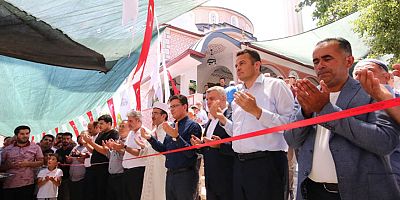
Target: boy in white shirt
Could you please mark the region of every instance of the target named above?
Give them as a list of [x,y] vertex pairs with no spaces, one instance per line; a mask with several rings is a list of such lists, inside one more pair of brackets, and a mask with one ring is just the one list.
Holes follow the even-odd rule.
[[58,187],[60,186],[61,182],[61,178],[63,174],[62,170],[57,168],[58,160],[57,154],[49,154],[48,156],[48,160],[47,165],[48,167],[41,170],[38,175],[38,179],[37,184],[39,188],[37,195],[37,199],[40,200],[56,200],[58,195]]

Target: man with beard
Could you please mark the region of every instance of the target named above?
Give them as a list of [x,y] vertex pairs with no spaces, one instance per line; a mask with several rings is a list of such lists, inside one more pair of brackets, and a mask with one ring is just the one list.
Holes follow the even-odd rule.
[[[152,200],[165,199],[165,182],[166,178],[165,157],[163,156],[154,156],[146,158],[146,168],[144,176],[142,196],[141,200]],[[152,115],[152,120],[153,130],[151,135],[143,130],[142,137],[146,137],[148,138],[152,136],[160,142],[164,141],[166,134],[161,125],[168,120],[168,113],[169,108],[167,104],[155,102],[153,106]],[[143,151],[148,155],[157,153],[153,148],[148,147]]]
[[40,167],[43,163],[43,155],[40,147],[36,144],[29,142],[30,132],[30,127],[26,126],[19,126],[13,131],[16,137],[16,141],[12,144],[8,146],[3,150],[2,155],[3,160],[1,164],[0,171],[5,171],[14,175],[6,178],[3,186],[4,190],[3,199],[12,200],[30,200],[33,198],[34,184],[34,169]]
[[67,164],[67,156],[69,156],[72,150],[73,149],[71,144],[72,138],[72,133],[66,132],[62,134],[62,146],[56,152],[56,153],[59,157],[60,168],[63,172],[62,180],[61,184],[58,189],[59,190],[58,199],[61,200],[69,200],[69,172],[70,168],[69,165],[65,165],[63,164]]
[[52,150],[53,144],[55,137],[53,135],[47,134],[46,135],[45,134],[39,144],[43,154],[45,153],[43,152],[46,152],[53,151],[54,154],[54,151]]

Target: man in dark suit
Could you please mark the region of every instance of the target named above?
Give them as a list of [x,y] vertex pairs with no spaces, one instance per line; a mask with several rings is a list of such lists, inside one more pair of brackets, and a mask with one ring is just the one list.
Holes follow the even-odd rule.
[[[234,151],[233,153],[231,142],[225,143],[202,148],[200,151],[204,156],[205,182],[207,192],[206,193],[207,200],[229,200],[233,199],[232,183],[233,173]],[[226,95],[223,87],[215,86],[208,89],[206,95],[208,107],[211,112],[216,112],[217,109],[221,110],[226,118],[231,119],[231,112],[228,108],[226,102]],[[219,120],[212,117],[205,126],[205,129],[202,140],[193,135],[190,142],[194,145],[211,141],[223,139],[229,137],[224,128],[219,125]]]
[[[400,194],[387,156],[392,152],[399,143],[399,135],[393,124],[385,113],[381,111],[356,116],[286,131],[284,135],[286,140],[291,147],[298,151],[298,186],[297,199],[317,200],[321,199],[330,200],[377,199],[384,200],[400,199]],[[307,79],[297,81],[295,92],[301,108],[293,117],[293,121],[297,121],[331,113],[368,104],[374,101],[361,87],[360,83],[348,76],[348,71],[354,61],[352,54],[350,43],[342,38],[329,38],[317,43],[313,53],[314,68],[319,79],[321,88],[317,88]]]

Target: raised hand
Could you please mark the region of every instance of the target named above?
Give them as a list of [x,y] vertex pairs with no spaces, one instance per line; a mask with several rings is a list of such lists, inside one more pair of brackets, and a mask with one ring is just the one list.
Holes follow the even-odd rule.
[[262,112],[261,108],[257,106],[256,99],[253,95],[247,92],[239,92],[241,91],[234,93],[235,102],[245,111],[253,115],[257,118],[259,119],[261,116]]
[[190,138],[191,145],[195,146],[196,145],[203,143],[202,142],[199,138],[194,135],[191,135],[191,140]]
[[220,122],[224,124],[225,124],[226,120],[225,116],[223,114],[222,110],[219,105],[220,104],[220,100],[216,100],[211,106],[210,108],[209,106],[210,113],[214,118],[219,119]]
[[163,122],[162,126],[165,132],[170,136],[174,138],[178,137],[179,136],[178,129],[178,121],[175,125],[175,128],[174,128],[167,123],[169,122]]
[[[214,135],[211,137],[211,139],[204,137],[203,140],[205,143],[211,142],[213,141],[220,140],[222,139],[218,136]],[[220,148],[220,144],[216,144],[218,145],[212,145],[209,147],[216,148]]]
[[359,80],[360,83],[364,90],[373,98],[378,101],[388,100],[393,98],[393,94],[387,89],[382,85],[380,84],[379,79],[375,78],[373,72],[369,71],[367,70],[369,69],[363,69],[359,71],[358,70],[356,79]]
[[302,110],[304,116],[307,117],[311,117],[313,112],[319,113],[326,104],[329,103],[330,99],[330,92],[327,86],[322,79],[320,82],[321,90],[320,90],[307,79],[302,79],[304,80],[299,80],[297,81],[295,89],[297,98]]

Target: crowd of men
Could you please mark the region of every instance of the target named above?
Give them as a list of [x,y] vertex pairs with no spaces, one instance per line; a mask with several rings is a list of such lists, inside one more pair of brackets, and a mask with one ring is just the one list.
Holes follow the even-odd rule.
[[[3,183],[3,199],[18,200],[37,198],[42,199],[96,199],[137,200],[144,199],[163,200],[194,200],[199,198],[199,171],[200,153],[204,159],[206,200],[262,200],[266,199],[281,200],[293,198],[289,181],[293,176],[289,169],[293,169],[293,156],[298,160],[298,183],[296,199],[318,200],[322,199],[333,200],[374,199],[391,200],[400,199],[400,147],[399,142],[400,106],[332,121],[225,143],[213,144],[205,147],[150,157],[145,159],[137,157],[216,141],[297,121],[394,98],[397,94],[389,84],[391,77],[388,66],[382,61],[371,59],[360,61],[355,67],[353,77],[348,73],[354,62],[350,43],[342,38],[328,38],[317,43],[312,55],[315,71],[320,81],[317,87],[308,79],[286,81],[261,74],[261,57],[256,51],[246,49],[237,53],[235,66],[237,77],[241,82],[240,87],[231,83],[226,87],[216,86],[206,89],[206,107],[209,115],[195,118],[190,117],[188,101],[184,95],[174,95],[169,100],[169,105],[155,102],[152,113],[153,131],[143,127],[141,112],[132,110],[127,114],[127,120],[118,125],[118,130],[113,129],[113,121],[109,115],[103,115],[95,122],[90,123],[87,131],[83,131],[75,144],[70,133],[59,133],[56,138],[46,134],[38,144],[29,142],[30,127],[21,125],[14,130],[15,141],[8,141],[2,152],[1,171],[12,173]],[[204,115],[201,103],[191,107],[196,115]],[[393,75],[399,75],[400,66],[395,65]],[[167,120],[173,118],[173,122]]]

